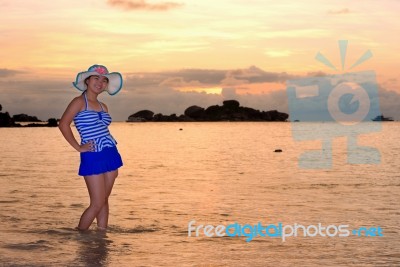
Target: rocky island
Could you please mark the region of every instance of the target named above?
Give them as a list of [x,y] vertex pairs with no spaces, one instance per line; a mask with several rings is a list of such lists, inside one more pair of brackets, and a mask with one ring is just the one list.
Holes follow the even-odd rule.
[[182,115],[178,116],[174,114],[169,115],[157,114],[149,110],[141,110],[129,116],[127,122],[143,122],[147,121],[160,122],[173,122],[196,121],[202,121],[206,122],[215,121],[287,121],[289,115],[286,113],[278,112],[277,110],[261,111],[247,107],[242,107],[238,101],[234,100],[224,100],[222,106],[217,105],[209,106],[208,108],[204,108],[194,105],[187,108]]
[[[148,121],[157,122],[192,122],[197,121],[202,122],[225,121],[276,121],[287,121],[289,115],[276,110],[264,111],[260,111],[252,108],[240,106],[239,102],[235,100],[224,100],[222,106],[214,105],[205,108],[194,105],[185,109],[184,114],[177,116],[176,114],[164,115],[160,113],[156,114],[149,110],[141,110],[129,116],[127,122],[144,122]],[[0,104],[0,127],[58,127],[58,120],[54,118],[48,119],[46,123],[40,120],[35,116],[30,116],[26,114],[19,114],[11,116],[8,112],[2,112],[2,107]],[[23,125],[17,122],[29,122],[29,124]]]
[[[8,112],[1,112],[2,110],[2,106],[0,105],[0,127],[56,127],[58,126],[57,119],[53,118],[48,119],[47,123],[43,123],[43,121],[41,121],[35,116],[30,116],[26,114],[21,114],[13,115],[12,118]],[[26,125],[22,125],[16,122],[33,122]]]

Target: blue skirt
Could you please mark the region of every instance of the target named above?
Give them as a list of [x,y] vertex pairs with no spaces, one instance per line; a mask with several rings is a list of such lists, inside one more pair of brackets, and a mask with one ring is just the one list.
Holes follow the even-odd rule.
[[87,176],[100,174],[116,170],[123,165],[121,157],[118,151],[116,146],[112,147],[106,147],[99,152],[86,152],[80,153],[81,162],[78,174],[81,176]]

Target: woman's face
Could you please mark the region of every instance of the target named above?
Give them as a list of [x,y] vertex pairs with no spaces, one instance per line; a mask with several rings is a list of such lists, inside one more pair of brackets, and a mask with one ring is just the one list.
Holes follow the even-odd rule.
[[107,88],[108,84],[108,78],[103,76],[97,75],[92,75],[87,81],[87,89],[97,94],[99,94],[105,90]]

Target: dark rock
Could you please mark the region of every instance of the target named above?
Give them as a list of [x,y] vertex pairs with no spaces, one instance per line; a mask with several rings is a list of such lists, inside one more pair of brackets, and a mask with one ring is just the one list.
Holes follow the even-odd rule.
[[227,100],[223,101],[223,107],[230,110],[235,111],[237,111],[239,109],[240,103],[238,101],[234,100]]
[[208,107],[205,111],[206,120],[211,121],[228,120],[227,116],[223,116],[224,111],[223,107],[222,107],[218,105],[215,105]]
[[170,122],[179,121],[179,118],[175,115],[177,114],[172,114],[168,116],[169,115],[164,115],[160,113],[155,115],[154,114],[153,121],[162,122]]
[[263,119],[269,121],[286,121],[288,119],[289,115],[285,113],[278,112],[277,110],[270,110],[272,111],[263,112]]
[[184,115],[185,115],[193,119],[202,119],[200,118],[204,117],[204,108],[194,105],[189,107],[184,111]]
[[159,113],[155,115],[154,116],[152,121],[157,122],[184,122],[195,121],[194,119],[189,117],[185,115],[180,115],[179,117],[175,114],[168,115],[164,115],[160,113]]
[[188,116],[182,114],[183,115],[181,115],[178,117],[178,121],[185,122],[191,122],[195,121],[194,119]]
[[13,115],[13,119],[14,121],[23,122],[41,122],[41,120],[40,120],[35,116],[30,116],[26,114],[15,114],[17,115]]
[[14,120],[10,117],[9,113],[7,112],[4,113],[0,112],[0,127],[11,127],[16,125]]
[[47,125],[49,127],[57,127],[58,125],[57,119],[53,118],[49,118],[47,122],[48,122]]
[[281,149],[277,149],[273,152],[277,152],[278,153],[283,151]]
[[241,109],[241,113],[246,115],[246,120],[257,121],[261,121],[263,120],[262,113],[258,110],[256,110],[252,108],[246,107],[242,107]]
[[128,117],[128,121],[138,121],[135,118],[143,119],[147,121],[152,121],[154,113],[155,112],[153,112],[149,110],[142,110],[138,112],[135,112],[137,113],[131,115]]

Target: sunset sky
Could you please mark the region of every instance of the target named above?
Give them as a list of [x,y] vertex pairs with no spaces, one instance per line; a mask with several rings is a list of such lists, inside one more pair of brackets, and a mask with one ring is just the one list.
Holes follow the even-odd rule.
[[[372,70],[376,72],[382,112],[400,120],[400,83],[399,77],[400,47],[400,0],[366,0],[362,1],[320,0],[297,1],[239,0],[173,0],[169,1],[157,0],[68,0],[0,0],[0,105],[11,114],[24,113],[37,116],[44,121],[53,116],[59,118],[70,100],[79,93],[71,84],[77,73],[96,63],[106,65],[110,71],[122,72],[125,82],[123,90],[116,96],[101,95],[101,100],[107,103],[113,117],[117,120],[125,120],[131,114],[142,109],[149,109],[157,113],[169,114],[173,113],[182,114],[189,105],[208,106],[221,103],[225,99],[238,99],[242,105],[263,110],[276,109],[287,112],[286,80],[314,75],[342,73],[366,51],[371,50],[373,57],[350,71]],[[345,69],[341,68],[338,40],[349,40]],[[326,56],[339,70],[334,71],[317,61],[314,56],[319,52]]]

